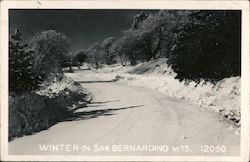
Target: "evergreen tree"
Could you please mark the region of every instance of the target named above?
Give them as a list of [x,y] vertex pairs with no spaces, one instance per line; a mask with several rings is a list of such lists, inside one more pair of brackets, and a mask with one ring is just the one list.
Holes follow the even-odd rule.
[[33,65],[34,61],[33,52],[29,50],[27,50],[28,46],[28,44],[21,45],[21,34],[18,29],[16,29],[14,34],[10,36],[9,47],[9,91],[12,92],[21,93],[33,90],[38,87],[38,85],[40,81],[39,76],[35,76],[33,72]]

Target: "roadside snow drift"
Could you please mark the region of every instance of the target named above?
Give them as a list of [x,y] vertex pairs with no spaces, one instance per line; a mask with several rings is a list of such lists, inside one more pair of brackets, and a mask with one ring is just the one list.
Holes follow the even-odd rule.
[[27,135],[46,129],[57,122],[62,120],[71,115],[71,111],[80,106],[85,107],[90,98],[89,94],[83,90],[79,84],[68,78],[64,78],[62,81],[54,83],[36,92],[20,96],[13,95],[9,96],[9,141],[16,137]]
[[183,81],[181,82],[175,78],[176,74],[166,63],[166,59],[161,58],[153,61],[141,63],[135,66],[126,66],[124,67],[119,65],[113,66],[107,66],[97,71],[98,73],[88,75],[94,75],[94,77],[106,80],[114,80],[131,85],[144,87],[156,90],[170,97],[181,99],[188,101],[194,104],[197,104],[201,107],[209,109],[219,113],[223,116],[231,121],[238,126],[240,126],[240,77],[234,77],[226,78],[216,83],[215,85],[209,82],[203,80],[198,84],[192,81],[187,82]]

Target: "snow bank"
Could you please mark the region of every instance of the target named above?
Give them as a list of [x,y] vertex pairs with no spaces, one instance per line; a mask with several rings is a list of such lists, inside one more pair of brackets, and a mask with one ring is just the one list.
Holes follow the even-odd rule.
[[89,94],[81,88],[79,84],[74,82],[68,78],[64,78],[62,81],[54,83],[38,91],[20,96],[13,95],[9,96],[9,141],[16,137],[30,134],[46,129],[57,122],[62,120],[71,115],[73,110],[78,107],[85,107],[87,102],[91,99]]
[[131,85],[144,87],[156,90],[170,97],[181,99],[191,102],[191,103],[199,105],[200,107],[209,109],[219,113],[228,119],[232,121],[238,126],[240,126],[240,77],[236,77],[226,78],[220,81],[215,85],[209,82],[202,81],[198,84],[192,81],[186,82],[175,79],[176,74],[166,63],[166,59],[158,59],[145,63],[141,63],[133,67],[129,66],[125,67],[120,66],[106,67],[98,71],[100,72],[95,74],[90,74],[97,78],[108,80],[114,79],[117,81]]

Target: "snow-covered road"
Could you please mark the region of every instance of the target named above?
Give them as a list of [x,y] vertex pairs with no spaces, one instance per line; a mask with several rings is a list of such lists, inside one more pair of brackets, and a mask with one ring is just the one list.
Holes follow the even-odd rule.
[[[178,100],[171,99],[155,91],[143,88],[130,86],[123,84],[109,81],[99,80],[92,78],[88,78],[87,74],[92,72],[88,70],[82,70],[68,75],[74,80],[80,82],[82,86],[90,91],[93,96],[93,102],[86,107],[76,111],[78,117],[67,121],[61,122],[45,130],[32,135],[22,137],[14,140],[9,143],[9,153],[18,155],[63,154],[98,155],[206,155],[239,155],[240,147],[240,136],[235,135],[233,129],[229,129],[230,124],[220,120],[220,118],[216,113],[202,110],[197,106]],[[206,152],[206,145],[210,145],[210,152]],[[44,152],[46,146],[51,146],[48,150]],[[133,151],[136,145],[138,151]],[[145,150],[140,150],[143,146]],[[202,151],[201,146],[204,146]],[[40,147],[43,147],[43,152]]]

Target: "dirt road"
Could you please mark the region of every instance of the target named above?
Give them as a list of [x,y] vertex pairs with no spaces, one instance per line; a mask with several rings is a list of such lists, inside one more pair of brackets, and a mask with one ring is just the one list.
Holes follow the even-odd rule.
[[[182,101],[171,99],[157,92],[143,88],[129,86],[119,83],[97,80],[93,78],[88,78],[87,74],[93,72],[86,70],[69,74],[74,80],[80,82],[82,86],[90,91],[93,96],[93,102],[86,107],[79,109],[76,113],[79,118],[58,123],[48,129],[29,136],[25,136],[14,140],[9,143],[9,153],[19,155],[60,154],[100,155],[206,155],[239,155],[240,137],[234,134],[234,129],[229,129],[230,125],[228,123],[220,121],[220,117],[215,113],[204,110],[200,110],[198,106],[192,105]],[[210,145],[208,150],[205,145]]]

